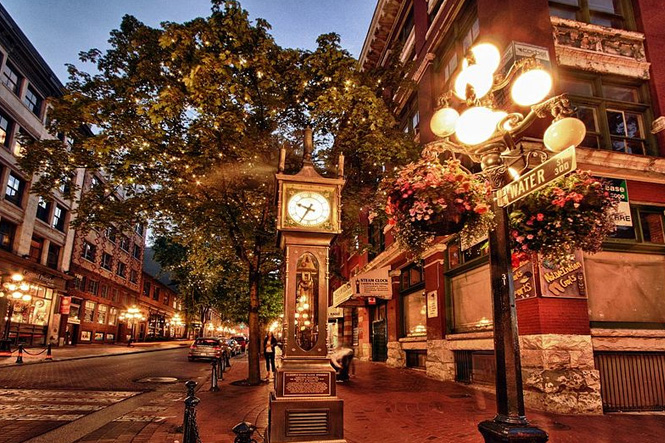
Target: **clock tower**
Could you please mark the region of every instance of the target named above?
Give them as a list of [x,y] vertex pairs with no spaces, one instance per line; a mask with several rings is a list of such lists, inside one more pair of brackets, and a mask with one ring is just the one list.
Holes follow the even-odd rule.
[[345,443],[343,436],[343,401],[336,396],[335,372],[327,356],[326,331],[329,288],[329,249],[332,239],[341,232],[341,191],[344,184],[343,173],[343,156],[340,155],[337,178],[325,178],[316,171],[312,162],[312,132],[309,127],[305,131],[303,167],[296,175],[283,174],[285,153],[282,149],[279,169],[276,175],[278,194],[278,218],[279,242],[285,253],[285,273],[283,341],[283,363],[277,370],[274,389],[270,394],[269,443],[296,442],[332,442]]

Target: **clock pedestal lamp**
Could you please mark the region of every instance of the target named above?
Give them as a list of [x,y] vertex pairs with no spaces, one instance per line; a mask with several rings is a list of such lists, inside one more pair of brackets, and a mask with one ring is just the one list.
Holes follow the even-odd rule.
[[340,216],[341,210],[340,202],[343,179],[343,159],[341,155],[337,178],[324,178],[315,171],[311,158],[313,148],[311,128],[305,130],[303,168],[295,175],[283,174],[284,151],[276,177],[278,186],[278,225],[280,246],[285,250],[285,273],[283,341],[283,361],[275,376],[275,386],[270,395],[268,442],[334,442],[345,443],[343,436],[343,401],[336,396],[335,373],[327,356],[326,333],[329,284],[329,247],[333,237],[341,232]]

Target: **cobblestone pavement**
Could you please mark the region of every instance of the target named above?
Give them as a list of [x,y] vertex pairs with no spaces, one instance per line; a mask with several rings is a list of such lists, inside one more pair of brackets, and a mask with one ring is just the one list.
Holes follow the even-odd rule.
[[[349,443],[372,443],[483,442],[476,426],[480,421],[493,418],[495,411],[495,395],[459,384],[432,380],[419,371],[389,368],[380,363],[357,362],[356,377],[349,382],[338,384],[338,394],[344,401],[345,437]],[[229,382],[246,376],[246,362],[235,364],[223,383],[220,392],[207,392],[208,385],[204,384],[196,395],[201,399],[197,413],[202,443],[232,442],[234,435],[231,430],[234,425],[242,421],[248,421],[259,427],[255,437],[261,443],[267,424],[269,384],[256,387],[232,386]],[[551,442],[560,443],[660,443],[665,435],[665,416],[657,414],[630,415],[626,414],[611,414],[600,416],[564,416],[528,410],[527,415],[531,422],[548,431]],[[144,428],[134,441],[167,442],[172,443],[182,437],[174,431],[181,420],[182,404],[173,409],[178,419],[167,418],[156,428]]]

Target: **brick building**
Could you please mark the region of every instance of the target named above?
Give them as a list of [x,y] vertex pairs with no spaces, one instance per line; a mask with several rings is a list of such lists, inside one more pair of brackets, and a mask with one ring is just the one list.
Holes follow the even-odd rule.
[[142,280],[142,291],[139,304],[147,313],[147,339],[183,338],[185,334],[185,316],[182,310],[181,302],[178,296],[178,288],[172,281],[169,273],[163,272],[160,265],[154,259],[154,251],[150,248],[146,248],[144,254]]
[[[69,227],[73,203],[62,196],[61,190],[72,184],[63,184],[63,188],[54,190],[52,198],[44,199],[30,193],[31,178],[20,171],[17,164],[24,138],[42,139],[55,137],[48,132],[45,126],[49,112],[45,98],[61,95],[62,85],[55,75],[3,7],[0,5],[0,178],[2,197],[0,201],[0,272],[3,282],[8,284],[12,275],[20,275],[24,281],[20,293],[4,290],[0,299],[0,329],[2,338],[7,338],[14,344],[43,345],[51,341],[57,342],[60,321],[59,306],[69,280],[70,259],[75,232]],[[82,172],[72,174],[72,183],[82,180]],[[67,141],[62,137],[64,150]]]
[[[448,90],[466,52],[475,43],[492,41],[508,61],[511,52],[536,50],[554,72],[554,94],[567,92],[587,130],[587,137],[577,150],[578,168],[611,180],[613,190],[623,194],[622,220],[617,222],[617,231],[596,256],[579,254],[573,266],[556,270],[534,259],[514,270],[526,405],[563,413],[599,413],[617,410],[656,410],[665,408],[662,372],[665,365],[665,247],[664,224],[665,194],[665,116],[665,64],[663,58],[665,16],[660,2],[645,0],[474,0],[379,0],[359,59],[364,69],[381,64],[399,47],[401,60],[413,62],[412,78],[418,86],[412,91],[396,91],[401,125],[423,145],[436,139],[428,126],[440,94]],[[332,305],[344,307],[344,321],[336,321],[345,340],[354,344],[359,358],[385,361],[389,366],[423,368],[430,377],[473,384],[491,389],[494,382],[491,300],[487,242],[464,246],[455,236],[449,236],[423,255],[424,262],[406,260],[404,252],[393,242],[390,227],[369,225],[366,240],[374,246],[372,251],[336,249],[342,275],[347,279],[386,267],[394,290],[391,300],[354,297],[348,282],[334,292]],[[543,125],[520,142],[541,144]]]

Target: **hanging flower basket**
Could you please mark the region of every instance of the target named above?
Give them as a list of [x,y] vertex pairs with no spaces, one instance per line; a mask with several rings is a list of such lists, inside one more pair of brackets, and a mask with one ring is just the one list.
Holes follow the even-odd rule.
[[443,163],[429,156],[406,166],[400,170],[395,178],[385,180],[381,187],[381,195],[385,197],[383,209],[388,218],[388,223],[395,226],[395,236],[402,245],[414,252],[420,252],[438,235],[448,235],[458,233],[469,238],[484,234],[493,226],[493,214],[489,209],[490,185],[464,169],[457,160],[449,160]]
[[513,254],[520,254],[534,252],[540,253],[544,258],[555,263],[567,262],[577,248],[589,253],[598,252],[609,234],[613,232],[615,228],[613,217],[616,212],[619,201],[605,190],[602,179],[594,178],[587,172],[576,172],[553,182],[542,189],[532,193],[514,205],[509,215]]

